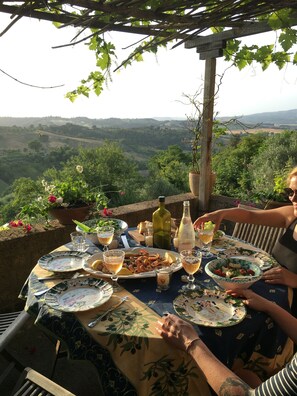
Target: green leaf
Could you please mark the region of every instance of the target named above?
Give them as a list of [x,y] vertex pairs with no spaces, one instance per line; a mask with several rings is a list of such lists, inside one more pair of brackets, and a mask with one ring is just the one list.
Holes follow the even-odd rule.
[[297,64],[297,52],[295,52],[293,60],[293,64]]

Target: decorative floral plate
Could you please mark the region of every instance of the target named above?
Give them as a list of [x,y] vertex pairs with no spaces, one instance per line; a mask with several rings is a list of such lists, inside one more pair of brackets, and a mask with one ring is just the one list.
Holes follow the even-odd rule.
[[[169,267],[175,272],[181,269],[182,265],[179,254],[175,252],[162,249],[142,247],[135,247],[137,248],[120,249],[128,253],[137,253],[142,250],[148,251],[149,255],[154,255],[158,254],[165,260],[166,254],[170,254],[176,260]],[[96,253],[90,257],[84,262],[83,267],[85,271],[93,275],[107,278],[111,278],[112,274],[108,272],[104,272],[101,270],[94,269],[92,266],[95,261],[98,260],[103,261],[103,252],[99,252],[101,253]],[[152,277],[156,276],[155,270],[150,271],[130,274],[126,274],[119,272],[118,277],[120,279],[130,279]]]
[[206,290],[201,290],[187,291],[184,293],[179,295],[172,303],[177,314],[183,318],[196,324],[211,327],[225,327],[232,326],[242,321],[246,315],[246,309],[242,301],[233,297],[222,291],[204,289]]
[[67,272],[76,271],[82,269],[84,261],[89,257],[90,257],[90,253],[85,252],[71,251],[56,251],[43,256],[37,261],[40,267],[49,271],[58,272]]
[[51,288],[45,295],[45,300],[46,304],[57,310],[68,312],[76,312],[89,310],[102,305],[109,300],[113,292],[113,288],[108,282],[88,277],[83,278],[69,279],[58,284]]

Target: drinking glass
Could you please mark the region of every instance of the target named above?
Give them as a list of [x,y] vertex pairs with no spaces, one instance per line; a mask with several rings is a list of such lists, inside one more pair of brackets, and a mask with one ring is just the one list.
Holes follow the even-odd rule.
[[84,252],[86,249],[87,245],[86,241],[86,237],[85,233],[81,232],[73,232],[70,234],[73,248],[77,251]]
[[199,240],[201,241],[202,245],[202,256],[206,258],[208,257],[212,257],[213,256],[210,250],[214,235],[214,232],[212,228],[212,230],[204,229],[198,229],[197,231]]
[[195,290],[196,288],[194,281],[195,279],[193,275],[194,274],[199,270],[201,264],[202,256],[202,252],[198,250],[192,249],[194,250],[184,250],[180,252],[181,262],[182,260],[182,265],[184,269],[187,273],[188,275],[187,280],[188,278],[188,283],[182,287],[182,290]]
[[124,261],[125,253],[123,250],[113,250],[103,251],[103,258],[105,267],[107,268],[110,273],[112,273],[111,279],[114,292],[116,292],[122,290],[122,287],[117,283],[118,277],[118,273],[121,269]]
[[111,243],[113,239],[114,233],[114,227],[106,226],[101,227],[97,228],[97,234],[98,240],[101,245],[103,245],[103,250],[104,252],[109,250],[108,247]]

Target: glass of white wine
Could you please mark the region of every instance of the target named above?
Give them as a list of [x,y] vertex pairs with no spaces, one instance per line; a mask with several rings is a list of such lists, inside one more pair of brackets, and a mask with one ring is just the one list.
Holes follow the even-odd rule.
[[181,262],[182,260],[182,265],[185,271],[187,272],[188,276],[188,283],[182,287],[182,290],[195,290],[196,288],[195,284],[194,283],[195,279],[193,275],[199,270],[201,264],[202,258],[202,252],[198,250],[193,249],[191,250],[184,250],[180,252]]
[[213,256],[210,250],[212,243],[214,235],[214,230],[199,228],[201,229],[197,229],[198,237],[202,244],[202,253],[203,257],[208,258],[212,257]]
[[125,252],[121,250],[113,249],[115,250],[110,250],[103,252],[103,258],[104,264],[107,269],[110,273],[112,273],[111,279],[113,283],[112,284],[114,292],[121,291],[122,287],[118,284],[117,279],[118,281],[118,273],[122,268],[125,256]]
[[115,231],[114,227],[108,226],[105,226],[97,228],[97,237],[100,244],[103,245],[103,251],[107,251],[109,250],[108,247],[111,243],[113,239],[114,235],[114,231]]

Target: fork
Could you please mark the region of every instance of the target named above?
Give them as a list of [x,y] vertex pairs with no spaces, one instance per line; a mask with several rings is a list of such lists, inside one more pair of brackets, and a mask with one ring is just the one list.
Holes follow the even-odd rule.
[[121,298],[119,302],[118,302],[102,314],[93,321],[91,321],[88,325],[89,328],[92,328],[108,314],[117,308],[128,299],[128,296],[125,296]]

